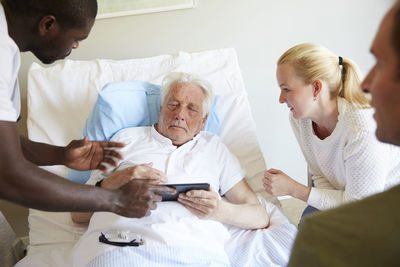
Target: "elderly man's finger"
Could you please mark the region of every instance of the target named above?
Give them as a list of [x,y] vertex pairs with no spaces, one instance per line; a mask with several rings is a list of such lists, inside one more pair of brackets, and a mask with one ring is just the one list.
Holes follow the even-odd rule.
[[191,202],[196,204],[197,205],[201,205],[207,207],[215,207],[216,205],[215,199],[207,198],[194,198],[185,196],[185,194],[180,194],[178,198],[178,200],[182,200]]
[[170,187],[163,185],[150,185],[149,188],[150,191],[160,194],[160,193],[169,194],[176,194],[176,189],[172,187]]
[[166,175],[162,172],[152,168],[143,166],[138,166],[140,167],[133,167],[129,169],[132,171],[132,175],[136,176],[133,178],[140,179],[144,179],[159,180],[166,181]]
[[143,178],[135,178],[131,177],[131,179],[135,179],[137,181],[141,181],[146,183],[150,185],[158,185],[163,183],[163,180],[159,179],[155,179]]
[[262,183],[265,184],[269,184],[270,183],[270,179],[268,177],[264,177],[262,180]]
[[191,201],[186,199],[181,199],[181,198],[177,200],[186,207],[191,209],[189,210],[196,210],[196,213],[200,213],[203,216],[205,216],[211,213],[212,213],[214,207],[213,206],[209,206],[194,202]]
[[214,191],[198,190],[191,190],[187,192],[186,191],[186,196],[190,197],[205,198],[213,198],[214,194]]
[[153,203],[156,202],[158,202],[162,201],[162,196],[157,194],[153,194],[152,197]]
[[274,195],[272,191],[272,187],[268,185],[267,185],[264,187],[267,192],[268,193],[272,195]]
[[166,178],[166,174],[163,172],[156,169],[150,167],[146,167],[147,169],[145,171],[146,176],[150,178]]
[[166,177],[161,176],[157,174],[149,174],[151,173],[141,176],[133,177],[132,175],[132,178],[139,180],[141,180],[146,181],[150,183],[150,182],[154,184],[166,183],[167,181]]
[[158,173],[150,173],[147,175],[148,179],[160,180],[158,181],[162,182],[161,181],[165,183],[167,182],[167,179],[165,175]]
[[149,206],[150,211],[151,210],[155,210],[157,207],[157,206],[156,202],[152,202]]

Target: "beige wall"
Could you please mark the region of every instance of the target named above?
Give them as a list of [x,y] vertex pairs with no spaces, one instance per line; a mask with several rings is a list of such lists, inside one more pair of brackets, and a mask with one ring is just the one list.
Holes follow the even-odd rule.
[[[306,166],[291,130],[287,119],[288,111],[286,107],[278,104],[279,91],[275,79],[275,63],[280,54],[293,45],[302,42],[309,41],[321,43],[343,57],[349,57],[358,62],[362,70],[366,71],[372,64],[373,60],[368,51],[371,42],[381,17],[393,2],[393,0],[338,0],[332,1],[310,0],[198,0],[198,8],[142,15],[137,15],[101,20],[97,21],[88,39],[81,43],[80,47],[71,54],[70,59],[91,59],[96,58],[123,59],[152,56],[180,51],[196,51],[229,47],[234,47],[237,51],[239,60],[257,128],[257,133],[268,167],[280,168],[301,182],[306,183]],[[23,109],[22,114],[24,118],[20,124],[20,132],[26,135],[26,79],[27,71],[34,58],[30,53],[23,53],[20,79]]]

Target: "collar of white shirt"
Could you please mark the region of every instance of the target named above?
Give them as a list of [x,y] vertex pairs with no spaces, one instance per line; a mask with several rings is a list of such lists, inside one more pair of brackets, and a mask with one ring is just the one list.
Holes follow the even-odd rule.
[[[172,144],[172,140],[160,134],[155,127],[155,124],[153,124],[151,130],[151,134],[154,139],[158,142],[164,146],[172,146],[176,149],[178,147]],[[196,142],[200,137],[202,133],[201,131],[200,133],[193,137],[193,139],[189,141],[182,145],[182,146],[186,146],[191,143]]]

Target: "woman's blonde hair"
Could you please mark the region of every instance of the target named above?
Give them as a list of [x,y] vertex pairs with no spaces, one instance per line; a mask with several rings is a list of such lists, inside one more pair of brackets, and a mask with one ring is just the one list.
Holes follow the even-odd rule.
[[326,82],[331,91],[331,95],[335,97],[339,96],[344,98],[350,103],[359,108],[369,108],[369,101],[366,95],[362,91],[360,86],[361,82],[361,73],[358,67],[352,60],[345,58],[340,58],[334,54],[328,49],[321,45],[310,43],[304,43],[295,46],[286,51],[279,59],[277,64],[289,63],[293,66],[297,75],[303,79],[307,84],[311,84],[317,80],[322,80]]

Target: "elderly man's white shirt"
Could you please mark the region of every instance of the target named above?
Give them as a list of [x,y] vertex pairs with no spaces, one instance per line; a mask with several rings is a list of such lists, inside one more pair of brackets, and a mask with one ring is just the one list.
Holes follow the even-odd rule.
[[[134,165],[153,162],[153,167],[166,173],[169,183],[189,183],[206,182],[211,184],[214,189],[223,195],[245,177],[245,173],[235,157],[220,140],[218,136],[205,132],[201,132],[192,140],[179,147],[174,146],[171,140],[159,134],[154,127],[138,127],[121,130],[111,140],[127,144],[120,150],[124,158],[118,170]],[[224,252],[224,243],[229,239],[229,233],[222,223],[216,221],[199,218],[179,203],[174,201],[159,203],[156,210],[152,211],[151,216],[140,219],[129,219],[111,213],[101,212],[95,213],[92,218],[88,230],[78,243],[75,258],[84,257],[89,261],[104,252],[98,242],[98,237],[101,231],[116,229],[122,229],[129,230],[141,235],[144,240],[145,246],[156,247],[163,246],[192,248],[223,259],[229,262]],[[94,184],[102,177],[97,170],[87,183]]]

